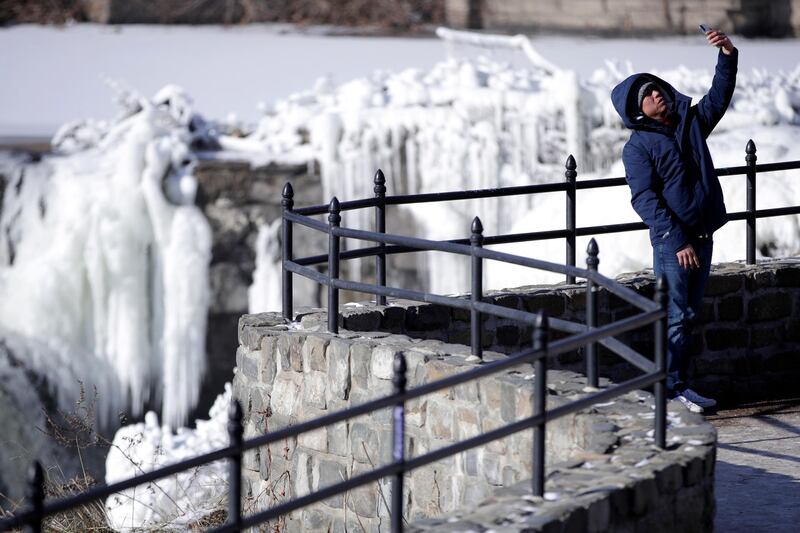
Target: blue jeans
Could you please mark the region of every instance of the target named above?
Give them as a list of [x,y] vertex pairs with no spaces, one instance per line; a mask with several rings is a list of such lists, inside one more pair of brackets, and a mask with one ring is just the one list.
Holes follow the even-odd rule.
[[668,304],[667,335],[668,339],[667,362],[668,369],[667,386],[669,394],[673,396],[687,387],[685,383],[689,360],[688,349],[693,327],[700,308],[705,287],[709,275],[713,246],[712,239],[695,240],[691,243],[700,259],[700,268],[685,269],[679,265],[675,253],[667,249],[666,245],[658,242],[653,245],[653,265],[656,278],[664,274],[668,285]]

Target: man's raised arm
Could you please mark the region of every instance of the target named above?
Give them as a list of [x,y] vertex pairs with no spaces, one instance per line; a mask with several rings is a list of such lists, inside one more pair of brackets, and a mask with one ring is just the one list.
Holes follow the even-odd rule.
[[706,37],[710,45],[719,47],[720,51],[711,88],[696,106],[698,116],[702,124],[704,136],[708,136],[723,116],[732,98],[735,87],[738,67],[738,51],[732,44],[728,36],[718,30],[713,29],[706,33]]

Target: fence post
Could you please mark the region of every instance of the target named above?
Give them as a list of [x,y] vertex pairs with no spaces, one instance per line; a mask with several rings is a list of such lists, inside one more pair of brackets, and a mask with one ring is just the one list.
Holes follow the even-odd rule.
[[[483,289],[482,288],[482,258],[476,255],[475,251],[483,245],[483,226],[478,216],[472,220],[470,242],[472,247],[471,290],[471,297],[473,304],[481,301]],[[482,336],[481,313],[477,310],[473,308],[471,311],[471,346],[472,354],[477,357],[482,359]]]
[[[544,352],[537,354],[534,363],[534,381],[533,416],[546,415],[545,395],[546,391],[547,367],[546,357],[548,344],[549,322],[543,312],[539,311],[532,336],[533,349],[537,352]],[[542,419],[542,422],[534,426],[533,433],[533,470],[532,488],[534,496],[543,496],[545,480],[545,439],[546,421]]]
[[[598,324],[597,293],[598,293],[597,286],[590,278],[587,278],[586,289],[586,323],[589,328],[595,328]],[[597,343],[592,342],[587,344],[586,349],[587,380],[590,387],[597,388],[599,383],[598,372]],[[599,263],[599,249],[596,241],[593,237],[589,243],[587,249],[587,257],[586,262],[588,270],[593,272],[597,272]]]
[[340,237],[334,234],[334,229],[339,227],[341,221],[340,208],[340,204],[337,198],[333,197],[329,205],[329,213],[328,217],[329,225],[329,240],[328,263],[329,282],[328,289],[328,331],[332,333],[338,333],[338,321],[339,293],[338,289],[334,287],[333,283],[339,276],[339,259]]
[[[375,222],[376,232],[381,233],[385,233],[386,214],[385,209],[385,197],[386,189],[385,184],[386,180],[382,170],[378,169],[374,177],[374,189],[375,197],[379,199],[375,209]],[[375,258],[376,280],[376,284],[381,287],[386,287],[386,254],[382,252],[386,244],[381,242],[377,246],[381,249],[381,253],[376,254]],[[376,294],[376,305],[386,305],[386,296]]]
[[242,454],[243,427],[242,423],[243,415],[241,407],[237,400],[233,400],[230,405],[228,411],[228,418],[227,429],[229,437],[229,446],[234,448],[235,450],[229,460],[229,494],[227,524],[234,525],[240,528],[242,520],[241,512],[242,484],[241,476]]
[[[400,533],[403,529],[403,487],[404,469],[394,475],[392,482],[392,488],[391,529],[392,533]],[[393,409],[393,462],[398,463],[404,463],[404,429],[405,419],[404,402],[398,402]],[[393,377],[394,393],[398,395],[405,393],[407,381],[406,377],[407,365],[405,355],[402,352],[395,354],[393,365]]]
[[752,139],[746,144],[747,186],[747,232],[746,236],[747,242],[746,259],[746,263],[750,265],[755,264],[756,224],[756,165],[757,157],[755,144]]
[[663,374],[663,378],[654,384],[655,408],[655,427],[654,431],[655,443],[660,448],[665,448],[666,442],[666,398],[667,348],[667,321],[668,287],[666,278],[663,274],[657,281],[654,299],[665,315],[654,324],[654,337],[655,349],[654,360],[657,370]]
[[294,205],[293,197],[294,193],[291,183],[287,182],[284,187],[282,193],[282,243],[283,247],[282,254],[282,306],[283,316],[286,321],[292,321],[293,317],[293,289],[292,284],[293,280],[291,272],[287,270],[286,263],[292,260],[293,256],[292,246],[293,242],[292,222],[287,220],[285,216],[287,212],[292,210]]
[[[568,232],[566,239],[566,261],[568,266],[576,266],[576,179],[577,175],[576,168],[576,162],[573,155],[569,155],[566,161],[566,169],[565,174],[567,186],[566,187],[566,228]],[[567,284],[575,284],[575,276],[567,273],[566,280]]]
[[30,502],[32,514],[25,529],[26,533],[41,533],[42,529],[44,500],[45,496],[44,481],[44,471],[39,461],[34,461],[30,467],[28,473],[28,478],[27,497]]

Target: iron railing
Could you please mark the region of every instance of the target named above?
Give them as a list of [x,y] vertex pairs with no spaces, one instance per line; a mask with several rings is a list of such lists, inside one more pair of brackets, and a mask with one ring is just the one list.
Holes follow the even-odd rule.
[[[244,441],[240,403],[233,401],[229,410],[229,446],[110,485],[103,484],[68,498],[45,502],[44,473],[38,461],[31,468],[28,491],[28,506],[13,516],[0,521],[0,531],[23,526],[30,531],[40,532],[45,518],[135,487],[222,459],[229,460],[229,498],[226,524],[212,531],[228,532],[241,530],[386,477],[392,477],[392,531],[402,531],[402,486],[404,473],[526,429],[533,431],[532,493],[541,496],[544,491],[544,441],[546,422],[582,410],[596,403],[653,385],[655,400],[654,442],[663,449],[666,436],[666,282],[658,280],[654,302],[597,272],[598,248],[593,238],[588,247],[587,269],[575,267],[575,241],[577,236],[646,229],[641,222],[577,228],[575,224],[576,190],[626,184],[624,178],[594,180],[578,183],[575,160],[570,156],[567,161],[566,182],[487,190],[405,196],[385,196],[385,178],[379,170],[375,177],[375,198],[340,203],[335,197],[329,205],[294,209],[292,186],[287,184],[283,192],[283,314],[292,320],[292,274],[302,275],[328,287],[328,327],[331,332],[338,332],[338,290],[352,290],[375,295],[378,304],[386,304],[385,297],[404,298],[468,310],[471,314],[471,342],[473,355],[482,357],[481,314],[488,314],[533,325],[531,347],[444,379],[406,389],[406,358],[399,352],[394,361],[393,394]],[[244,452],[387,407],[393,407],[393,435],[392,462],[378,468],[246,517],[241,514],[241,465]],[[535,374],[532,416],[413,458],[404,456],[405,430],[405,402],[505,370],[522,363],[533,363]],[[385,208],[389,205],[495,197],[565,190],[567,201],[567,229],[486,237],[478,217],[473,220],[470,239],[436,241],[385,234]],[[564,274],[569,283],[580,277],[586,279],[587,316],[584,325],[482,302],[482,264],[487,259]],[[386,286],[386,255],[425,249],[470,256],[472,267],[472,293],[470,298],[448,297]],[[544,401],[548,358],[586,346],[588,383],[596,391],[548,411]],[[747,262],[755,262],[755,222],[756,218],[800,213],[800,206],[755,211],[755,173],[800,168],[800,161],[756,166],[755,145],[751,140],[747,147],[746,166],[718,170],[719,175],[747,174],[748,186],[747,211],[730,214],[730,219],[748,221]],[[487,245],[564,237],[566,244],[566,265],[558,264],[485,249]],[[596,343],[601,344],[645,373],[604,389],[598,389]],[[328,254],[294,259],[292,247],[294,223],[328,234]],[[597,321],[597,294],[599,286],[641,310],[637,314],[600,327]],[[366,256],[376,257],[376,284],[369,284],[339,279],[339,261]],[[615,339],[616,335],[650,325],[654,326],[654,355],[652,360]],[[341,210],[375,208],[376,232],[341,227]],[[374,242],[376,246],[340,252],[341,237]],[[549,343],[549,327],[570,335]],[[328,262],[327,276],[308,266]],[[328,213],[328,225],[310,216]]]

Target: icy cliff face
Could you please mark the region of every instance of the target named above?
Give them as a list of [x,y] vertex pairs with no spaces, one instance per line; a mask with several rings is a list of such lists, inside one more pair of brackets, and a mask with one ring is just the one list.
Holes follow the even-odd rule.
[[196,185],[191,174],[194,159],[189,145],[198,137],[189,130],[197,129],[187,94],[175,87],[167,87],[151,100],[124,91],[124,114],[112,123],[85,122],[68,125],[53,140],[60,155],[49,157],[35,168],[44,174],[35,180],[26,166],[11,176],[3,201],[0,246],[5,252],[0,269],[0,323],[13,332],[41,342],[58,353],[72,354],[61,361],[66,367],[43,361],[32,365],[53,384],[74,380],[73,372],[99,387],[106,421],[127,405],[138,416],[147,402],[162,403],[164,420],[171,425],[183,424],[197,397],[204,368],[204,350],[211,240],[208,223],[193,203]]

